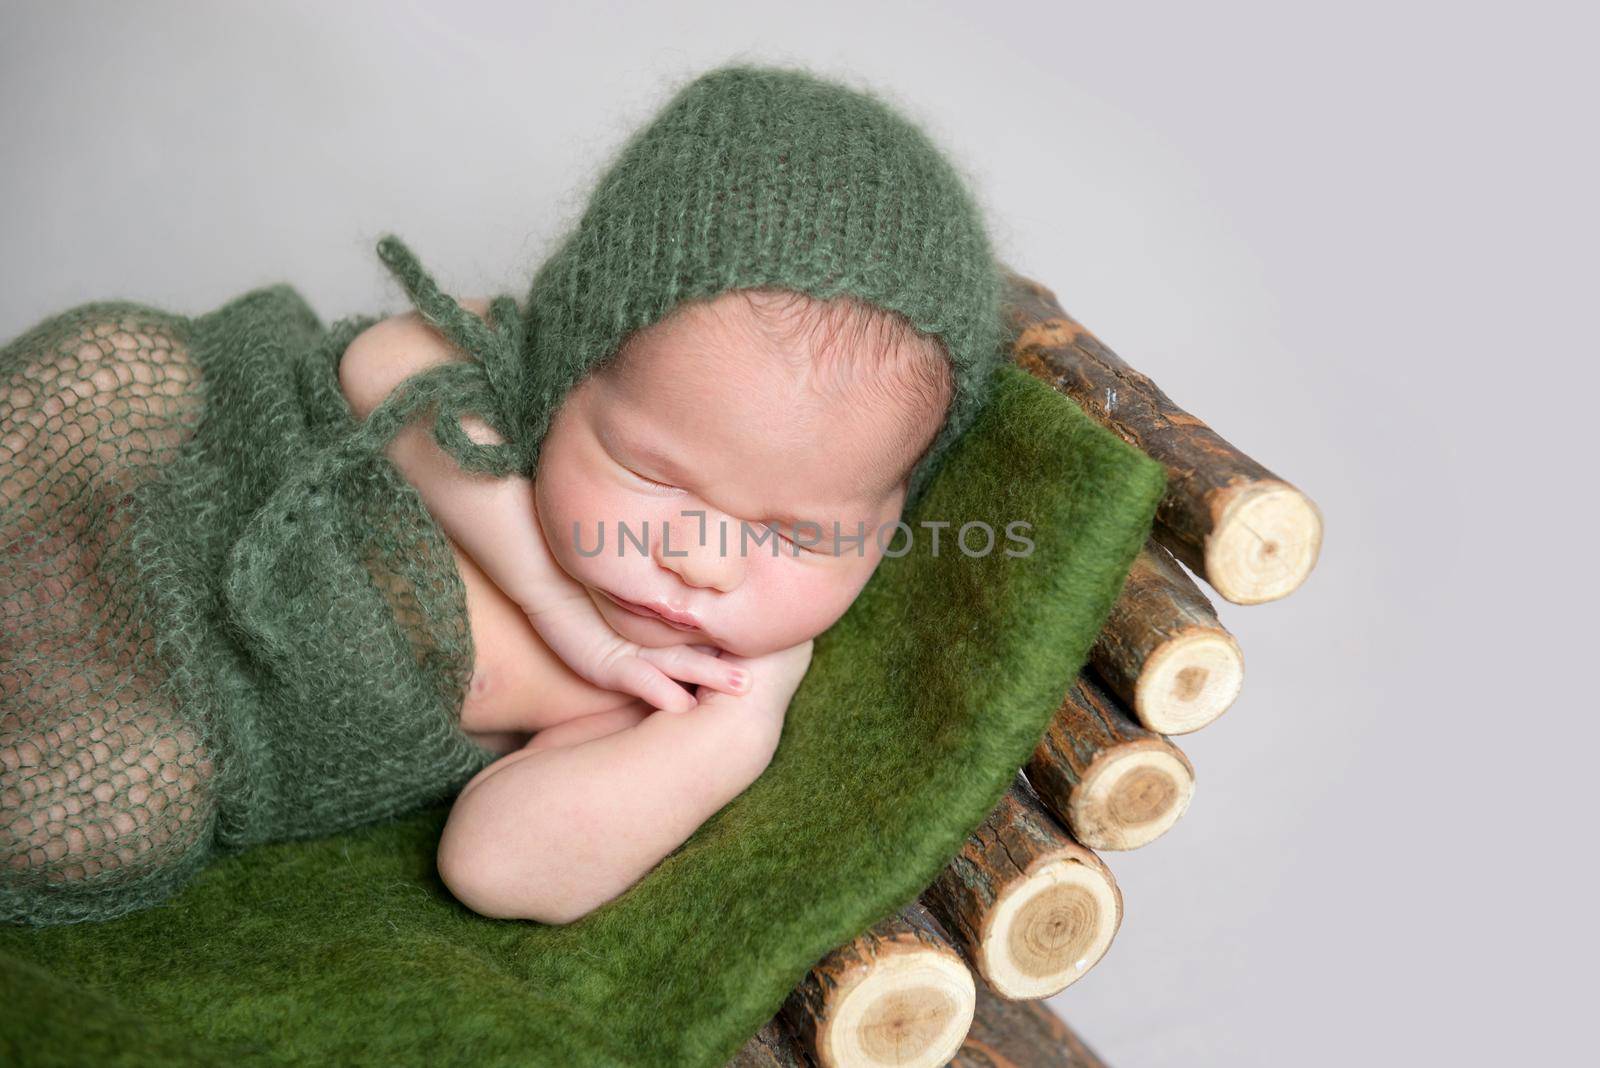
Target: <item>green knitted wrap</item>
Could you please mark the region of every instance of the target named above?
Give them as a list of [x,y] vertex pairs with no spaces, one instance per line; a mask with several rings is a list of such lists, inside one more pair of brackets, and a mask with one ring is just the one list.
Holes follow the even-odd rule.
[[[498,295],[485,322],[442,293],[399,239],[387,235],[377,249],[421,313],[468,357],[410,377],[361,422],[338,391],[337,360],[370,317],[323,325],[289,286],[264,287],[193,319],[129,302],[95,302],[52,317],[0,349],[0,921],[49,924],[116,917],[167,898],[215,856],[269,841],[322,836],[450,797],[495,756],[460,731],[459,712],[474,661],[463,586],[443,532],[382,450],[408,420],[431,415],[435,438],[469,472],[532,475],[551,417],[580,378],[617,351],[627,334],[668,314],[678,303],[735,287],[776,285],[826,298],[849,292],[901,313],[947,348],[957,389],[945,422],[913,474],[906,507],[916,504],[945,451],[981,410],[1002,352],[999,274],[976,210],[959,177],[924,135],[875,98],[794,70],[734,66],[707,73],[681,89],[609,166],[578,225],[537,272],[525,304]],[[505,442],[475,444],[460,425],[468,412],[486,418]]]
[[96,302],[53,316],[0,350],[0,920],[44,924],[107,919],[162,901],[215,857],[266,842],[319,836],[449,797],[495,757],[459,730],[459,710],[474,660],[464,592],[448,543],[413,488],[376,447],[383,424],[357,423],[338,386],[337,358],[370,317],[324,327],[292,288],[277,286],[251,292],[206,315],[190,318],[127,302]]

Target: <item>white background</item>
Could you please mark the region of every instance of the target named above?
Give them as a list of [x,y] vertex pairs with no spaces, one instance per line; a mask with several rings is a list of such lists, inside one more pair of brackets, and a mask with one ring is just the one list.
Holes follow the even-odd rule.
[[1198,767],[1198,792],[1184,821],[1142,852],[1106,855],[1126,895],[1126,922],[1105,961],[1052,1003],[1113,1066],[1566,1063],[1594,995],[1588,820],[1595,739],[1592,664],[1594,470],[1590,452],[1596,347],[1595,25],[1578,8],[1541,4],[873,4],[147,3],[5,3],[0,18],[0,339],[81,300],[127,297],[197,314],[262,283],[291,282],[326,319],[407,307],[371,249],[381,232],[398,231],[452,293],[521,292],[611,150],[664,101],[670,85],[731,58],[801,64],[878,90],[926,127],[969,172],[1004,259],[1055,289],[1067,310],[1231,441],[1315,498],[1328,521],[1321,566],[1289,600],[1249,609],[1219,604],[1248,661],[1244,696],[1219,722],[1178,742]]

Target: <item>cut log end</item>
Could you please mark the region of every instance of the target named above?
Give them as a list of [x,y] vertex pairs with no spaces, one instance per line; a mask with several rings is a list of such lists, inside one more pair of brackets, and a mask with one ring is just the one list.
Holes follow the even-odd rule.
[[976,1003],[975,984],[970,970],[954,956],[922,952],[901,954],[885,959],[837,1002],[834,1015],[816,1036],[817,1058],[821,1064],[907,1068],[931,1068],[949,1063],[959,1049],[971,1025]]
[[1237,698],[1243,685],[1244,669],[1241,648],[1231,635],[1219,629],[1194,628],[1162,644],[1147,659],[1137,680],[1133,703],[1136,716],[1145,727],[1162,734],[1185,734],[1199,729],[1216,720]]
[[1089,971],[1106,953],[1121,922],[1120,895],[1105,866],[1064,859],[1043,866],[997,903],[992,924],[1006,936],[984,947],[983,974],[995,991],[1012,1000],[1042,998],[1057,993]]
[[1157,737],[1103,751],[1088,770],[1079,789],[1072,793],[1068,822],[1077,841],[1092,849],[1127,850],[1141,847],[1161,836],[1179,820],[1192,798],[1194,779],[1193,768],[1176,748]]
[[1203,577],[1221,597],[1239,605],[1258,604],[1282,598],[1298,588],[1316,565],[1322,541],[1322,517],[1316,505],[1297,489],[1283,482],[1246,483],[1223,499],[1210,535],[1206,538]]
[[1020,774],[995,807],[968,838],[961,851],[921,896],[986,984],[1010,999],[1046,998],[1076,981],[1103,958],[1121,923],[1122,898],[1109,868],[1090,850],[1071,838]]

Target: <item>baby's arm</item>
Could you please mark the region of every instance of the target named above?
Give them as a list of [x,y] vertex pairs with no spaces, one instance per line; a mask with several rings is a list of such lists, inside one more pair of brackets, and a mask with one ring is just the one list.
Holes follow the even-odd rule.
[[[684,712],[696,703],[674,678],[737,693],[726,662],[686,645],[646,649],[621,637],[606,623],[581,586],[562,571],[550,551],[537,520],[532,480],[521,476],[490,478],[463,471],[433,438],[429,421],[416,419],[398,433],[386,453],[418,491],[433,518],[500,589],[525,612],[545,643],[574,671],[596,685],[641,697],[657,708]],[[428,327],[415,312],[386,319],[365,331],[344,354],[339,367],[340,385],[357,418],[365,418],[402,380],[429,367],[465,356]],[[468,415],[461,424],[467,435],[480,444],[499,443],[499,435],[482,420]],[[481,316],[487,315],[488,301],[463,299],[462,306]]]
[[623,893],[761,774],[777,747],[789,702],[810,664],[812,640],[762,657],[728,657],[758,680],[748,695],[734,696],[702,689],[700,706],[687,716],[671,716],[615,710],[616,719],[587,732],[572,728],[584,740],[541,747],[539,734],[526,747],[486,767],[458,794],[441,837],[437,863],[441,878],[462,904],[489,917],[530,919],[553,924],[571,922]]

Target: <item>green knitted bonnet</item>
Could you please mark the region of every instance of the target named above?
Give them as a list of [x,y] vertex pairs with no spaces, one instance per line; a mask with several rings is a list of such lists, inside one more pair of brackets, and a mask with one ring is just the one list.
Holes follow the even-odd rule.
[[[943,425],[911,475],[906,508],[915,504],[951,443],[966,430],[986,399],[993,369],[1001,359],[1000,277],[979,210],[957,171],[922,131],[878,98],[800,70],[740,64],[705,72],[680,89],[649,123],[630,137],[595,187],[579,222],[535,275],[524,309],[506,295],[493,300],[487,325],[439,292],[401,241],[391,235],[379,242],[379,253],[429,320],[476,360],[413,377],[417,394],[405,411],[437,399],[436,439],[470,470],[533,475],[540,445],[561,402],[586,373],[615,354],[629,333],[665,318],[679,303],[744,287],[779,286],[825,300],[847,293],[905,315],[919,331],[940,338],[953,364],[954,396]],[[506,439],[505,445],[475,445],[456,423],[465,410],[481,415]]]

